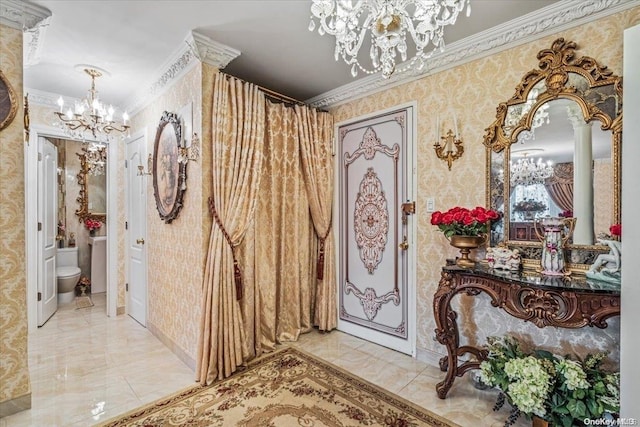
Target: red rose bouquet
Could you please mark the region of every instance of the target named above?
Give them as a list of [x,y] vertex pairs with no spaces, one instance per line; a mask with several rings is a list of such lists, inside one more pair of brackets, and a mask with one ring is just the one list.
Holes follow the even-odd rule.
[[99,221],[98,220],[86,219],[84,225],[85,223],[85,227],[90,231],[93,231],[100,228],[102,225],[103,224]]
[[447,238],[453,235],[458,235],[479,236],[487,233],[490,221],[498,219],[499,215],[496,211],[479,206],[471,210],[461,207],[455,207],[445,212],[436,211],[432,215],[430,224],[438,226]]
[[568,218],[572,218],[573,216],[573,211],[571,210],[566,210],[559,214],[559,217]]
[[612,236],[619,239],[621,235],[621,224],[613,224],[612,226],[611,224],[609,231],[611,235]]

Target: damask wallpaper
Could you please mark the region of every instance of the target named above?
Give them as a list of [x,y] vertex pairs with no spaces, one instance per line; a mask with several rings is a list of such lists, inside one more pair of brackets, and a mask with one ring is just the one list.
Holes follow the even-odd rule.
[[[417,344],[420,356],[432,360],[445,353],[444,347],[434,340],[435,325],[432,307],[433,296],[438,284],[441,269],[446,259],[455,257],[457,252],[430,221],[426,203],[428,197],[435,197],[435,210],[445,210],[455,206],[471,207],[485,204],[485,148],[482,143],[484,131],[494,120],[498,104],[510,98],[524,74],[537,66],[536,56],[539,51],[550,47],[553,40],[560,37],[577,42],[579,54],[594,57],[618,75],[622,75],[622,52],[623,30],[640,21],[640,6],[582,26],[563,31],[484,58],[332,108],[336,123],[412,101],[417,101],[417,173],[418,197],[416,201],[418,242],[417,255]],[[462,340],[481,345],[487,336],[514,333],[530,337],[536,345],[565,353],[584,354],[595,349],[610,350],[613,362],[619,361],[619,318],[612,319],[606,331],[593,328],[579,330],[539,329],[530,323],[523,323],[490,306],[487,296],[473,298],[464,296],[458,300]],[[436,138],[434,127],[438,116],[443,129],[454,128],[454,114],[466,149],[462,158],[453,163],[452,170],[448,172],[446,163],[436,157],[433,147]]]
[[26,278],[24,216],[25,205],[24,190],[24,144],[23,133],[24,127],[22,101],[23,84],[22,79],[22,31],[0,24],[0,62],[2,71],[16,93],[18,104],[18,108],[14,119],[0,134],[0,212],[0,301],[0,417],[12,413],[17,409],[29,408],[31,391],[29,378],[27,346],[28,342],[28,329],[26,303]]
[[[187,187],[179,216],[168,225],[160,219],[155,203],[152,175],[141,179],[147,179],[147,258],[148,264],[147,291],[148,309],[147,316],[149,329],[156,334],[175,352],[189,363],[195,360],[197,348],[201,290],[205,256],[203,249],[208,241],[208,230],[206,234],[201,227],[210,220],[206,208],[206,195],[203,191],[203,161],[208,151],[203,147],[200,160],[189,162],[187,168]],[[203,67],[199,64],[192,68],[179,80],[132,118],[132,134],[142,129],[147,128],[147,153],[153,153],[156,130],[163,112],[167,111],[178,113],[187,104],[192,104],[193,131],[202,136],[202,101]],[[121,212],[126,212],[124,193],[118,203],[122,207]],[[118,234],[125,237],[126,233],[123,228]],[[121,247],[126,254],[124,240]],[[193,135],[185,135],[189,140]]]

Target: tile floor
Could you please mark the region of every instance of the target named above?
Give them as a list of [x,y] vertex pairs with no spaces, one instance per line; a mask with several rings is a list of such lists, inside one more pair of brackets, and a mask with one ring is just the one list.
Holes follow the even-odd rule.
[[[106,317],[104,293],[93,296],[95,307],[76,309],[74,303],[61,308],[48,322],[29,337],[29,359],[32,393],[32,409],[0,420],[0,427],[27,426],[90,426],[194,384],[194,373],[148,331],[128,316]],[[481,391],[474,388],[467,377],[457,379],[445,400],[438,399],[434,386],[444,375],[439,369],[397,352],[337,331],[323,334],[314,331],[301,337],[299,341],[291,344],[339,366],[465,427],[500,427],[509,415],[506,408],[494,413],[492,409],[496,396],[495,391]],[[522,418],[514,426],[521,427],[531,425]]]

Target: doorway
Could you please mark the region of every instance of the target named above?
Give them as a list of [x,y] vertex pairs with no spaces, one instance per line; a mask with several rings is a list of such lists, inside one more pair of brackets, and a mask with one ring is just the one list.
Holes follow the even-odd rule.
[[38,138],[38,186],[39,190],[38,195],[38,273],[37,296],[37,326],[42,326],[56,311],[58,306],[56,269],[57,263],[58,237],[61,228],[58,215],[59,207],[59,151],[56,145],[45,138]]
[[336,216],[338,241],[338,329],[356,336],[413,356],[416,354],[416,338],[415,235],[416,231],[415,206],[415,104],[410,104],[341,123],[336,125],[337,145]]
[[127,179],[126,203],[127,207],[126,243],[127,247],[127,278],[126,301],[128,314],[141,325],[146,327],[147,305],[147,253],[145,244],[146,228],[147,173],[151,172],[147,163],[146,158],[147,134],[144,132],[134,136],[127,142],[125,167]]
[[[38,283],[41,273],[39,268],[38,219],[38,191],[38,171],[39,155],[38,142],[40,138],[61,139],[71,140],[59,130],[50,127],[32,126],[28,142],[25,148],[25,227],[27,278],[27,312],[29,331],[34,331],[38,326]],[[117,298],[117,256],[118,252],[117,243],[118,228],[117,213],[117,168],[116,161],[107,161],[106,170],[106,201],[107,227],[110,231],[107,236],[107,267],[106,282],[107,316],[116,316]],[[107,144],[107,158],[112,159],[117,159],[118,153],[117,143]]]

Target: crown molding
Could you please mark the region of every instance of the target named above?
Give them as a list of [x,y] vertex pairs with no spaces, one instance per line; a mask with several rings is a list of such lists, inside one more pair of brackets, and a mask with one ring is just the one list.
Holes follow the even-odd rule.
[[2,24],[18,30],[30,29],[36,26],[41,21],[51,16],[51,12],[47,9],[25,1],[11,0],[3,0],[0,4],[0,24]]
[[35,65],[39,63],[46,33],[51,17],[47,17],[39,22],[31,28],[24,31],[23,34],[23,67],[26,68]]
[[153,80],[153,83],[146,89],[137,92],[125,102],[126,109],[132,117],[140,111],[154,99],[159,96],[175,82],[198,63],[197,59],[191,49],[181,47],[178,57],[172,55],[173,61],[159,69],[163,71],[157,79]]
[[210,65],[219,69],[224,69],[231,61],[240,56],[241,52],[240,51],[215,41],[208,37],[196,32],[191,32],[185,41],[187,45],[191,48],[198,59],[202,62]]
[[410,70],[404,73],[392,75],[389,79],[383,79],[380,74],[371,75],[306,100],[307,104],[317,108],[325,108],[332,107],[436,73],[544,37],[640,5],[640,0],[564,0],[546,7],[480,33],[448,45],[444,53],[435,53],[422,71]]
[[[47,107],[58,108],[57,101],[59,95],[50,92],[42,91],[26,87],[24,89],[25,94],[28,96],[29,106],[38,105]],[[63,97],[66,105],[74,105],[74,102],[79,100],[73,98],[67,97]]]
[[[49,107],[53,110],[58,111],[59,107],[57,103],[58,99],[62,97],[66,106],[72,106],[83,101],[82,99],[66,96],[62,96],[59,94],[25,87],[24,90],[25,95],[28,96],[29,104],[31,106],[36,105],[45,107]],[[119,108],[115,104],[114,108]]]
[[41,50],[44,43],[44,37],[52,15],[48,9],[24,1],[8,0],[3,0],[0,4],[0,23],[23,32],[23,67],[28,67],[37,64],[40,59]]
[[201,62],[209,64],[219,69],[224,68],[232,60],[240,55],[240,51],[214,41],[207,37],[191,31],[180,46],[158,70],[158,76],[148,88],[133,95],[125,104],[130,115],[134,116],[154,99],[162,93],[194,66]]

